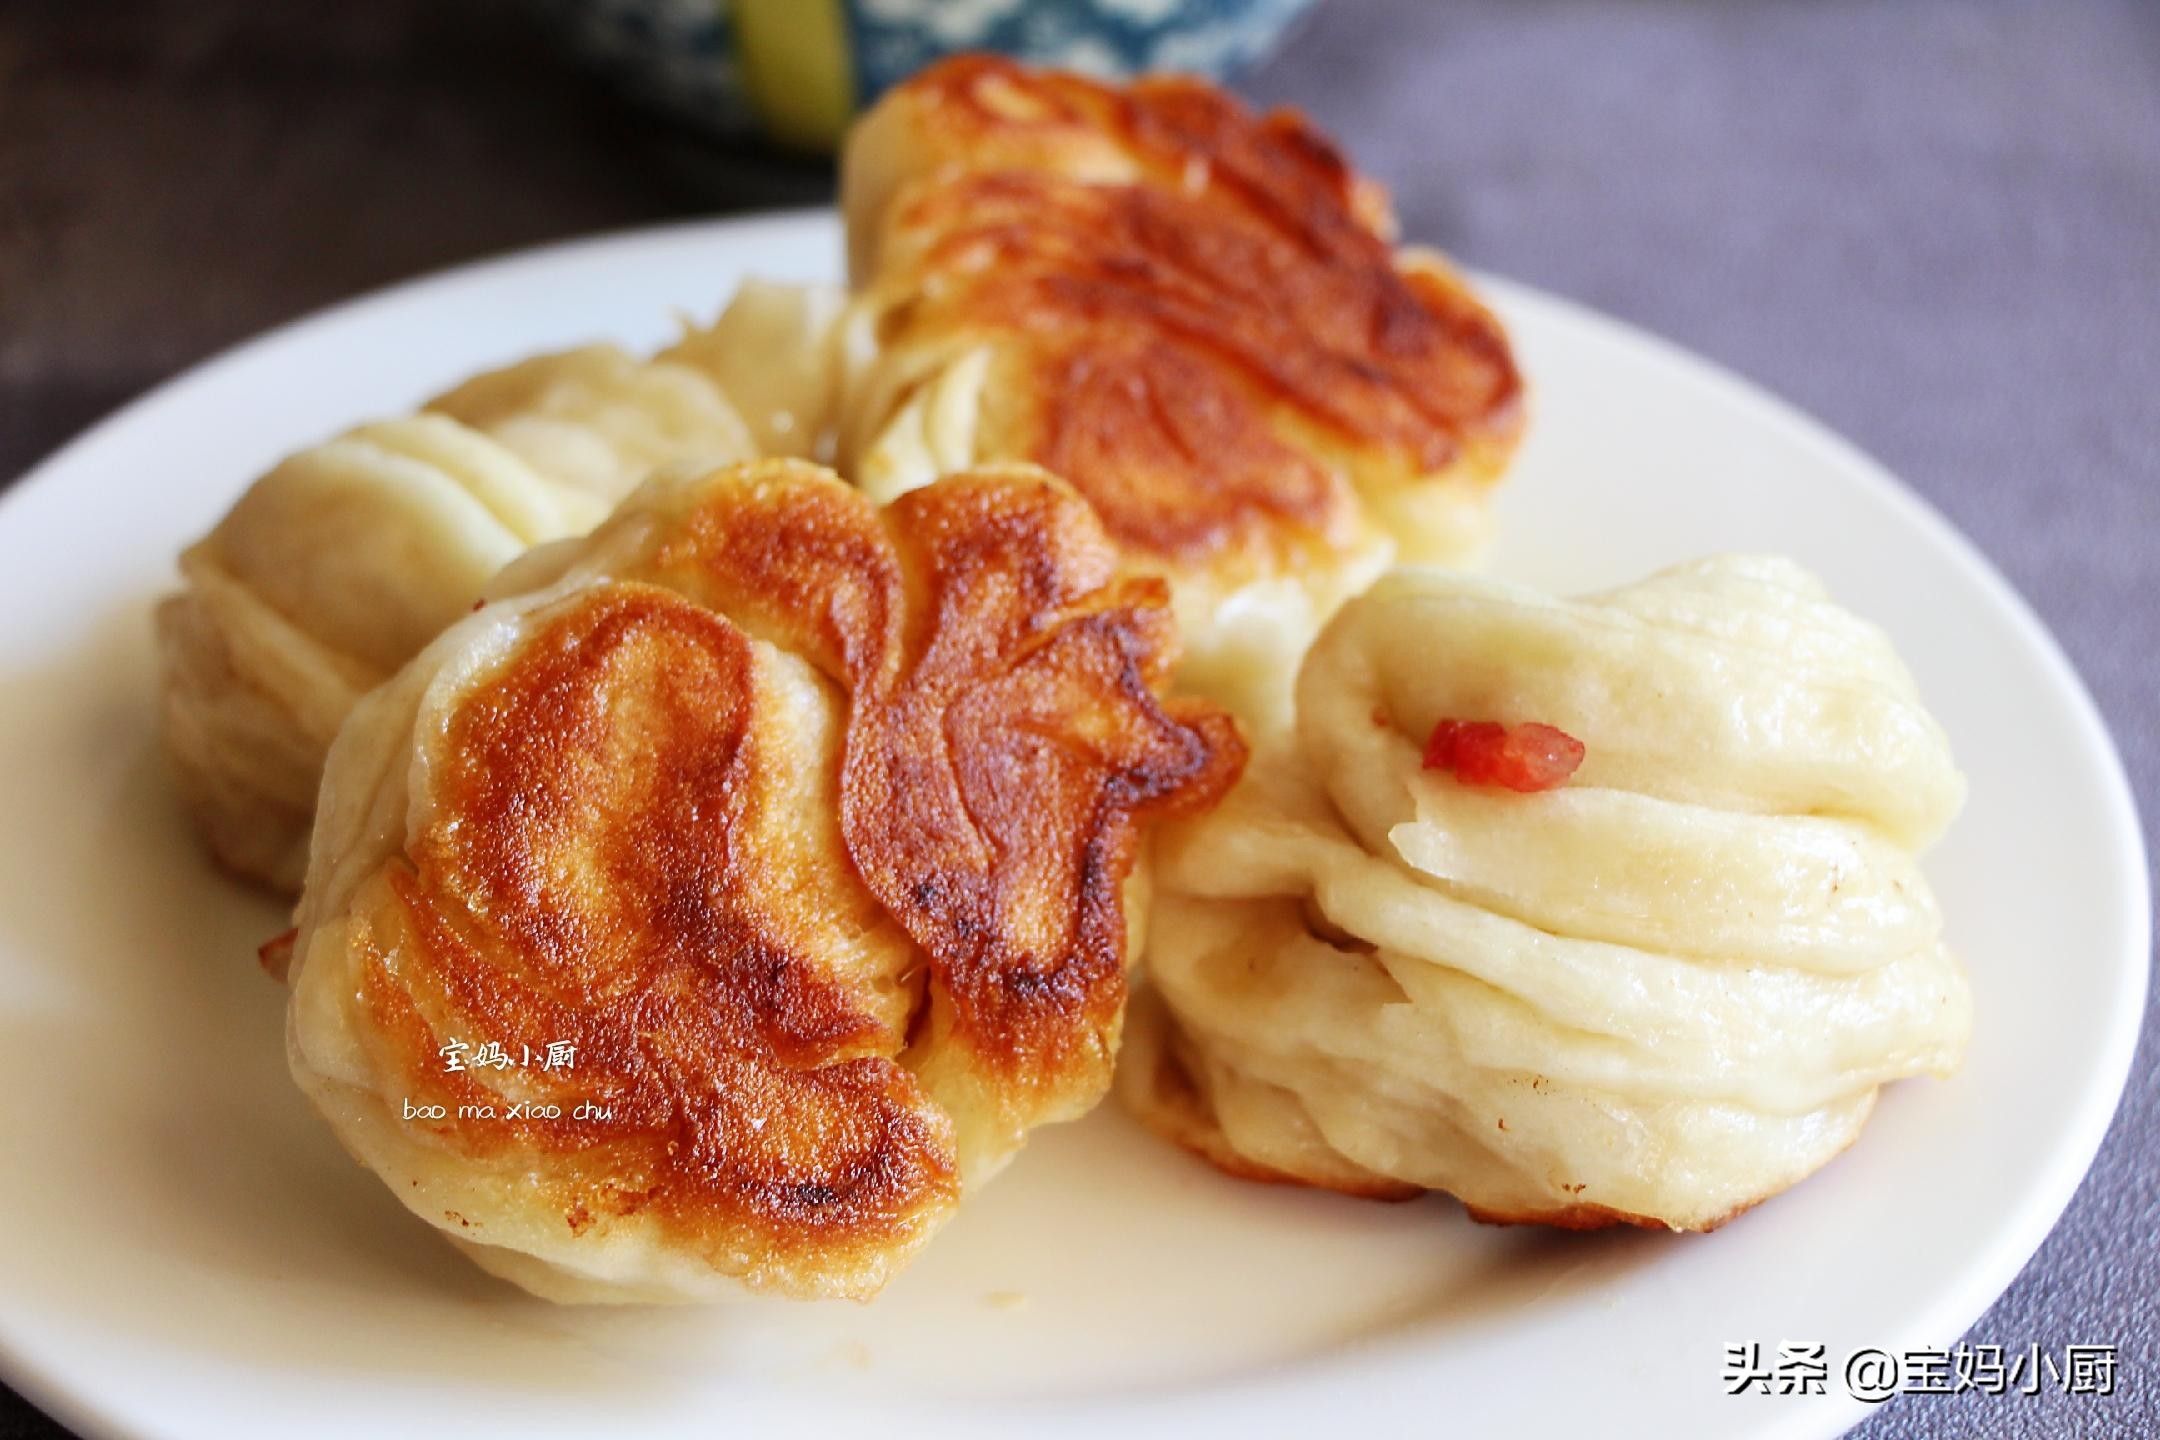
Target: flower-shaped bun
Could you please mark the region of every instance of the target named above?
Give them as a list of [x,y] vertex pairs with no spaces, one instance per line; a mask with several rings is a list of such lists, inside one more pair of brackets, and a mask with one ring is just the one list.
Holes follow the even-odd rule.
[[[158,621],[166,741],[191,809],[213,851],[230,870],[286,892],[299,888],[324,753],[350,707],[468,608],[497,569],[535,543],[584,533],[656,466],[740,461],[760,453],[753,432],[813,448],[828,429],[837,384],[836,298],[824,290],[750,286],[710,329],[689,331],[673,350],[647,361],[605,344],[535,358],[471,379],[408,418],[368,425],[291,456],[255,482],[213,530],[180,557],[185,589],[160,606]],[[749,388],[741,412],[723,386],[753,368],[765,378]]]
[[1855,1139],[1883,1083],[1955,1069],[1969,1033],[1969,992],[1915,858],[1960,808],[1964,787],[1945,740],[1883,634],[1832,603],[1811,576],[1782,559],[1726,558],[1680,567],[1623,590],[1574,602],[1435,570],[1399,571],[1343,611],[1303,664],[1296,729],[1222,808],[1165,836],[1147,964],[1157,993],[1120,1085],[1143,1116],[1231,1170],[1365,1193],[1452,1192],[1481,1218],[1585,1227],[1620,1222],[1702,1230],[1799,1181]]
[[757,1291],[812,1297],[872,1294],[1036,1125],[1078,1115],[1107,1089],[1125,996],[1131,876],[1146,823],[1207,804],[1233,781],[1243,754],[1230,719],[1202,702],[1158,700],[1175,645],[1159,582],[1117,578],[1114,553],[1081,500],[1040,471],[957,476],[881,510],[816,466],[774,461],[643,486],[592,537],[532,555],[503,580],[543,588],[484,604],[361,704],[332,748],[293,954],[288,1046],[295,1076],[350,1150],[415,1211],[496,1272],[556,1299],[691,1299]]
[[1324,616],[1396,559],[1457,560],[1482,534],[1484,497],[1516,443],[1522,386],[1502,327],[1442,260],[1392,250],[1388,203],[1304,119],[1286,111],[1258,117],[1213,85],[1161,76],[1121,87],[978,55],[937,65],[885,96],[849,139],[842,180],[861,327],[875,347],[843,417],[844,453],[859,484],[883,497],[982,460],[1032,460],[1067,478],[1089,500],[1136,569],[1168,576],[1194,654],[1186,679],[1247,703],[1274,689]]

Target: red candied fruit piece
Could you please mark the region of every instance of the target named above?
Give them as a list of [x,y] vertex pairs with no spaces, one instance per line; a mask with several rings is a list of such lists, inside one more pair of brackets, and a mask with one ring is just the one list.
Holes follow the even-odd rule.
[[1521,793],[1536,793],[1562,786],[1580,766],[1586,753],[1584,744],[1556,727],[1534,722],[1508,726],[1498,722],[1443,719],[1436,724],[1427,743],[1422,761],[1424,769],[1447,771],[1464,784],[1500,787]]

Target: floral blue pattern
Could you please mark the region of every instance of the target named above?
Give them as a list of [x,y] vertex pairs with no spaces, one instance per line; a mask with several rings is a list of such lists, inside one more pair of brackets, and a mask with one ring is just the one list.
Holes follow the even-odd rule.
[[848,6],[860,93],[867,99],[944,55],[963,50],[989,50],[1113,79],[1146,70],[1179,70],[1220,77],[1260,56],[1309,0],[853,0]]
[[[987,50],[1116,79],[1146,70],[1177,70],[1220,78],[1259,58],[1313,0],[831,0],[840,6],[850,40],[856,105],[866,105],[884,90],[941,57],[961,51]],[[715,133],[734,136],[756,132],[759,122],[745,94],[727,0],[539,0],[575,48],[639,98]]]

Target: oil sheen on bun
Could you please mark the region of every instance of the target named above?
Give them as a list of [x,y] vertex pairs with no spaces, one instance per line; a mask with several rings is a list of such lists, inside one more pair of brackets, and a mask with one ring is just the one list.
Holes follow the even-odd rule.
[[[1313,648],[1299,677],[1297,727],[1220,809],[1164,837],[1147,965],[1154,988],[1119,1082],[1125,1098],[1158,1128],[1234,1172],[1379,1196],[1446,1190],[1485,1220],[1705,1229],[1810,1175],[1857,1137],[1884,1083],[1956,1069],[1970,1030],[1970,996],[1916,857],[1955,816],[1965,790],[1945,739],[1883,633],[1834,604],[1809,574],[1778,558],[1719,558],[1576,602],[1437,570],[1400,571],[1345,608]],[[1460,723],[1551,727],[1580,742],[1578,771],[1513,788],[1448,764]]]
[[941,63],[888,94],[858,126],[844,153],[843,186],[860,352],[871,356],[843,414],[843,456],[867,491],[886,497],[981,460],[1030,460],[1063,475],[1089,500],[1134,567],[1170,577],[1191,653],[1187,680],[1243,703],[1288,690],[1287,670],[1324,616],[1395,560],[1456,562],[1482,537],[1484,498],[1515,447],[1523,390],[1505,332],[1457,274],[1434,254],[1394,251],[1388,203],[1307,121],[1287,110],[1258,116],[1205,82],[1162,76],[1119,87],[978,55]]
[[[732,1296],[867,1297],[1040,1125],[1080,1115],[1106,1091],[1119,1035],[1144,827],[1209,804],[1233,782],[1244,754],[1230,718],[1203,701],[1158,698],[1175,645],[1160,582],[1123,577],[1088,508],[1059,481],[1023,468],[953,477],[880,508],[817,466],[768,462],[647,483],[590,537],[535,552],[501,579],[503,592],[445,632],[359,707],[331,750],[293,955],[288,1035],[292,1072],[344,1143],[401,1201],[492,1271],[555,1300],[690,1300]],[[495,1044],[514,1064],[450,1068]]]

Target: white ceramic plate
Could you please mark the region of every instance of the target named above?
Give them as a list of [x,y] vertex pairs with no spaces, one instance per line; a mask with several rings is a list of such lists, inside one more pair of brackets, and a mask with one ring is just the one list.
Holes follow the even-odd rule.
[[799,216],[602,238],[467,269],[349,304],[251,343],[162,388],[63,450],[0,505],[0,1353],[8,1380],[88,1433],[155,1437],[764,1435],[868,1424],[881,1433],[1365,1433],[1825,1435],[1857,1418],[1834,1374],[1822,1399],[1724,1395],[1725,1344],[1822,1341],[1830,1352],[1949,1343],[2013,1277],[2068,1201],[2120,1094],[2141,1010],[2149,912],[2139,830],[2118,761],[2081,685],[2029,611],[1963,540],[1871,462],[1788,409],[1661,343],[1523,288],[1490,282],[1537,390],[1533,435],[1504,497],[1497,571],[1565,591],[1607,585],[1703,552],[1766,547],[1795,554],[1898,640],[1971,777],[1970,807],[1928,864],[1978,996],[1976,1040],[1957,1080],[1897,1086],[1854,1151],[1792,1193],[1708,1238],[1558,1235],[1477,1227],[1440,1199],[1393,1207],[1233,1182],[1156,1143],[1110,1107],[1037,1142],[872,1306],[751,1304],[708,1310],[558,1310],[481,1276],[344,1156],[286,1078],[278,991],[251,959],[281,914],[212,871],[191,841],[163,775],[154,731],[148,612],[180,549],[278,455],[361,418],[398,412],[475,368],[598,336],[658,344],[678,307],[709,314],[746,273],[805,279],[835,272],[839,241],[829,216]]

